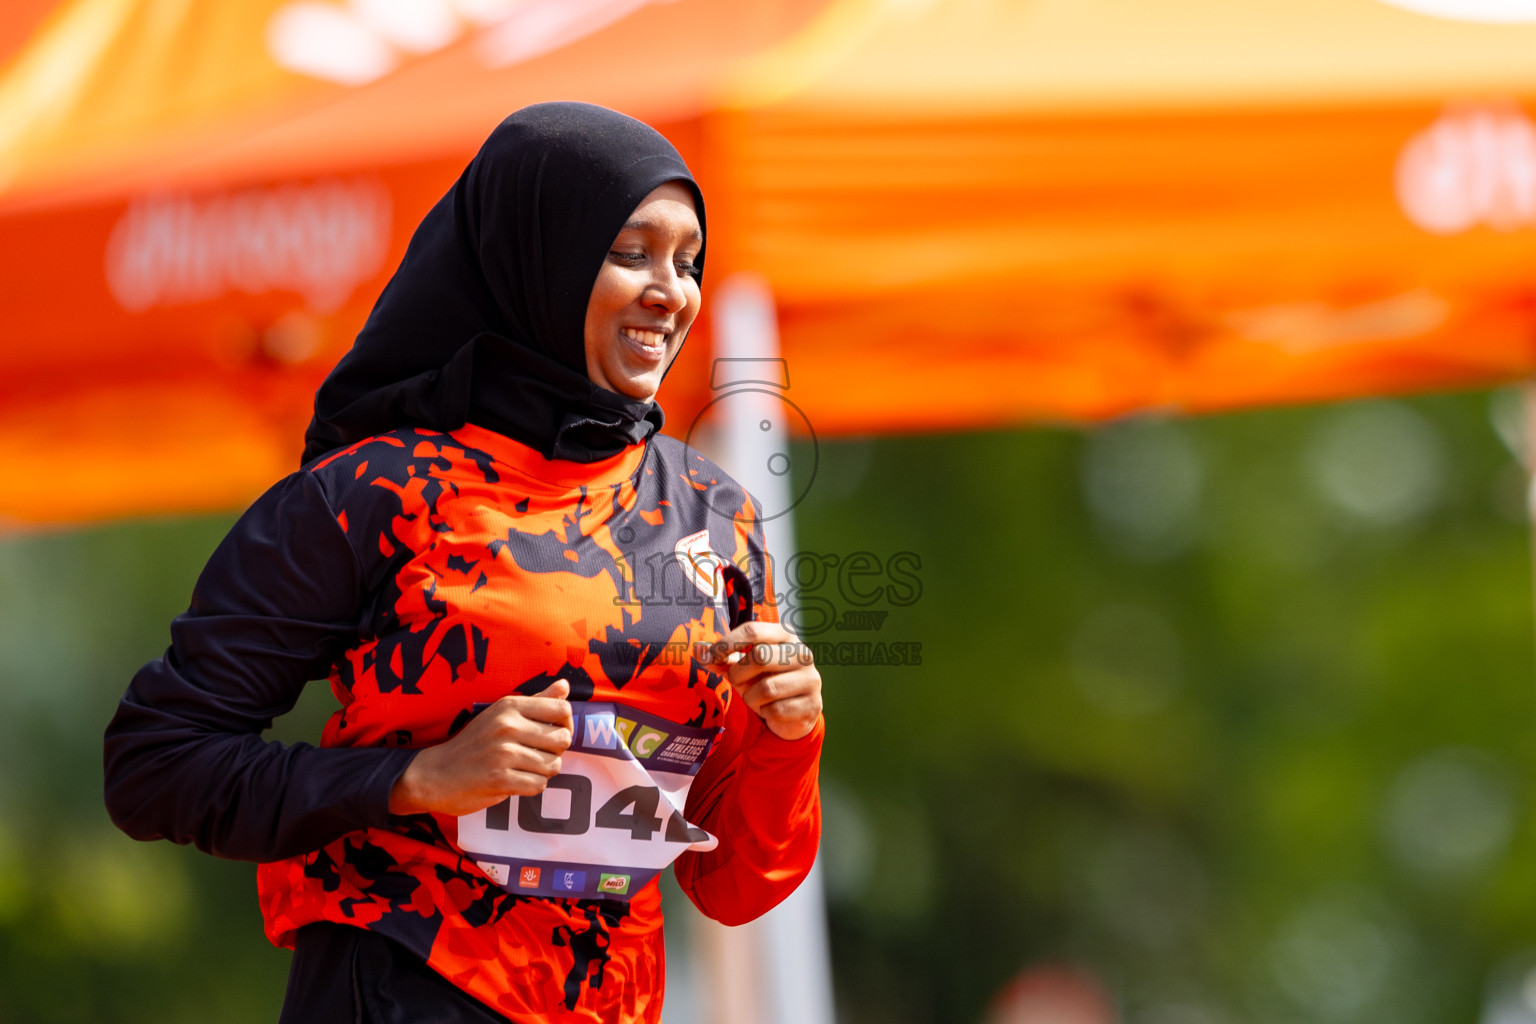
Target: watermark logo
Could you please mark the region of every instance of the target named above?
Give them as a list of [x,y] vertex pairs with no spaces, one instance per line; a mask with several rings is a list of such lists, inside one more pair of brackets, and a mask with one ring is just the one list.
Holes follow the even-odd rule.
[[[741,274],[724,284],[716,298],[716,332],[725,354],[712,363],[711,386],[717,395],[690,424],[685,443],[715,452],[718,463],[755,499],[754,517],[765,524],[789,513],[805,499],[816,479],[821,460],[816,432],[808,417],[790,398],[791,380],[787,361],[779,357],[773,300],[765,282]],[[906,550],[886,557],[862,550],[845,554],[802,550],[776,564],[769,551],[767,573],[778,592],[772,596],[781,622],[803,642],[785,646],[784,657],[801,658],[811,653],[822,664],[920,665],[921,642],[877,640],[828,643],[833,632],[873,634],[885,629],[891,610],[916,604],[922,593],[920,556]],[[699,534],[678,545],[678,558],[695,587],[706,594],[719,593],[720,567],[703,559],[708,535]],[[715,512],[734,520],[743,513],[736,494],[698,487]],[[635,579],[633,604],[657,599],[672,604],[652,570],[648,592]],[[736,565],[760,588],[765,582],[744,559]],[[792,435],[803,442],[791,449]]]
[[[718,394],[692,421],[684,441],[692,448],[706,431],[721,440],[722,464],[763,506],[756,510],[759,521],[768,522],[787,514],[807,496],[815,479],[819,463],[817,436],[808,416],[789,398],[790,380],[787,361],[781,358],[717,358],[711,366],[711,388]],[[739,509],[723,505],[723,499],[706,492],[705,497],[715,511],[728,519],[737,516]],[[806,441],[797,464],[790,443],[792,434]]]
[[802,550],[783,562],[774,577],[787,586],[777,599],[781,621],[793,632],[802,637],[819,637],[833,630],[876,631],[883,628],[891,609],[911,607],[922,597],[923,588],[919,573],[923,562],[916,552],[900,551],[883,558],[870,550],[841,553]]

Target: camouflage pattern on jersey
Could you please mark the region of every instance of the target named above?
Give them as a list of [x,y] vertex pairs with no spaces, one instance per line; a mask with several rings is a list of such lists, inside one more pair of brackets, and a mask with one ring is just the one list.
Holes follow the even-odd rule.
[[[690,657],[693,641],[714,641],[727,629],[716,606],[677,562],[678,543],[705,530],[711,550],[746,570],[756,596],[755,617],[776,622],[768,566],[750,497],[712,463],[675,440],[660,435],[597,464],[554,462],[501,435],[470,425],[449,434],[406,428],[360,442],[312,467],[354,551],[371,603],[363,612],[361,640],[339,659],[329,682],[341,706],[324,729],[323,746],[427,746],[445,741],[469,720],[474,707],[513,693],[535,694],[559,677],[569,681],[573,700],[617,701],[676,722],[725,730],[692,787],[688,817],[707,828],[750,716],[725,679]],[[392,818],[392,827],[351,833],[312,853],[259,867],[258,882],[267,935],[277,944],[291,945],[297,928],[321,920],[368,928],[404,945],[463,990],[517,1022],[659,1021],[663,983],[660,895],[653,881],[627,902],[529,897],[502,890],[456,850],[456,819],[435,814]]]

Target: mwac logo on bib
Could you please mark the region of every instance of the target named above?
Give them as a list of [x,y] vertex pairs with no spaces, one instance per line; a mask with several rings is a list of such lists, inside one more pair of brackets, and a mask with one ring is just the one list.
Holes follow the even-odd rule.
[[614,750],[621,743],[639,759],[648,759],[670,738],[670,733],[644,726],[637,727],[638,722],[610,713],[588,714],[585,719],[583,746],[592,749]]

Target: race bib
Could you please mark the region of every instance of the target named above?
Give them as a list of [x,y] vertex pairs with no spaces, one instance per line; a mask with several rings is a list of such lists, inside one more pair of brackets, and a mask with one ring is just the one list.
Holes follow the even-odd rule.
[[543,793],[530,797],[514,797],[458,820],[459,846],[496,884],[520,895],[627,900],[686,850],[710,851],[718,839],[684,820],[687,793],[719,730],[682,725],[614,703],[573,702],[574,742],[561,756],[563,771],[550,779]]

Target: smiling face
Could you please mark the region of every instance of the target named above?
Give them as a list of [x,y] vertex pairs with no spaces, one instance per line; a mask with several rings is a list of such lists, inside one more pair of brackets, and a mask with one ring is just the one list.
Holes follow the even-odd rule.
[[670,182],[657,187],[637,207],[612,244],[594,283],[585,318],[585,352],[589,379],[605,389],[645,402],[653,398],[669,363],[676,355],[700,307],[700,289],[691,270],[704,242],[691,191],[680,182]]

